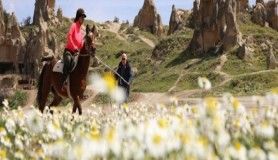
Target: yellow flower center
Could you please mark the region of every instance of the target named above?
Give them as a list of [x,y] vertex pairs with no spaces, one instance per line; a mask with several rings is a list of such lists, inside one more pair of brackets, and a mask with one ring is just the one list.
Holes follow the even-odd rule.
[[109,129],[109,130],[107,134],[107,138],[108,142],[111,142],[109,143],[113,142],[114,138],[115,140],[115,136],[116,132],[114,128],[113,128]]
[[198,110],[197,106],[192,106],[191,111],[193,111],[191,112],[195,114],[198,113]]
[[161,144],[162,140],[162,137],[160,135],[156,134],[155,134],[152,139],[154,144],[158,145]]
[[0,158],[2,159],[6,159],[7,157],[6,158],[7,155],[6,150],[0,149]]
[[205,99],[206,105],[207,103],[207,108],[209,112],[214,112],[218,109],[217,106],[218,108],[218,103],[216,98],[210,97],[209,97]]
[[234,110],[238,110],[238,109],[240,105],[240,103],[238,99],[234,99],[232,103]]
[[203,136],[201,136],[202,137],[199,137],[198,141],[200,141],[198,142],[204,146],[208,146],[209,143],[207,138]]
[[100,138],[100,133],[98,129],[97,128],[93,128],[91,132],[90,133],[91,138],[94,140],[99,140]]
[[165,119],[159,119],[158,122],[159,127],[162,128],[167,128],[169,125],[167,120]]
[[122,106],[122,107],[124,110],[128,110],[128,106],[125,102]]
[[183,144],[187,144],[189,142],[190,138],[188,134],[184,133],[185,134],[180,134],[180,139]]
[[241,145],[238,141],[234,143],[234,145],[235,149],[239,151],[241,149]]
[[0,128],[0,132],[4,132],[5,130],[5,128],[1,127]]
[[113,74],[109,72],[105,73],[103,78],[109,90],[110,91],[115,89],[116,87],[116,80]]

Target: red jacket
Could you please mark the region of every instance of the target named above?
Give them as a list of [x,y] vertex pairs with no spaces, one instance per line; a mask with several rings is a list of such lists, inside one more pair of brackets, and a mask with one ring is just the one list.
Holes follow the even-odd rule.
[[84,43],[84,38],[83,40],[84,36],[83,31],[82,31],[80,23],[76,22],[72,24],[69,31],[67,36],[67,40],[66,49],[70,50],[70,51],[74,52],[81,49],[82,48]]

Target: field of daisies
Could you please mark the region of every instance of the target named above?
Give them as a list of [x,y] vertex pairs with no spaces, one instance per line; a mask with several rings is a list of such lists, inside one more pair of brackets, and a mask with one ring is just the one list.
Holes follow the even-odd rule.
[[[4,107],[0,114],[0,159],[69,159],[76,160],[103,159],[172,159],[205,160],[216,160],[220,159],[229,160],[278,160],[278,90],[275,89],[263,97],[254,98],[255,105],[251,107],[246,107],[242,105],[238,99],[229,94],[225,94],[220,98],[208,97],[196,105],[180,104],[174,100],[171,105],[165,105],[161,104],[153,105],[136,103],[132,104],[112,105],[110,112],[104,112],[101,107],[94,104],[89,106],[90,112],[85,115],[80,116],[71,114],[71,108],[58,112],[54,111],[54,115],[50,114],[48,108],[43,115],[34,107],[30,109],[26,110],[20,108],[16,110],[9,110],[9,104],[7,100],[3,101]],[[105,80],[101,83],[106,84]]]

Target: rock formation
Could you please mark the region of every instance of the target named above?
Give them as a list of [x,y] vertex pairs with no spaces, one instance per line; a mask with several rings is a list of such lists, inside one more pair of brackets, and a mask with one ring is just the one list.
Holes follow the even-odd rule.
[[268,57],[267,62],[268,65],[268,69],[277,69],[278,67],[278,62],[273,52],[273,48],[270,48]]
[[139,12],[137,16],[135,17],[134,22],[134,27],[139,27],[139,29],[143,30],[147,30],[156,35],[161,35],[163,32],[163,27],[161,19],[161,16],[158,14],[153,0],[145,0],[144,3],[143,7]]
[[238,1],[237,6],[237,11],[239,12],[243,12],[247,11],[247,10],[249,6],[249,0],[238,0],[237,3]]
[[4,16],[3,11],[2,0],[0,0],[0,44],[1,42],[1,36],[3,36],[5,31]]
[[196,51],[198,53],[206,53],[210,50],[220,48],[226,50],[235,45],[241,41],[241,36],[240,32],[238,28],[236,16],[237,2],[236,0],[201,0],[203,1],[196,0],[194,3],[193,15],[196,19],[194,24],[195,28],[194,34],[188,49]]
[[268,22],[270,27],[278,31],[278,1],[276,0],[270,0],[264,5],[266,6],[267,16],[267,22]]
[[49,32],[49,27],[51,27],[56,28],[54,27],[58,25],[59,21],[57,17],[61,18],[62,18],[62,11],[60,8],[57,12],[58,17],[54,13],[55,4],[55,0],[36,0],[35,6],[34,17],[34,22],[33,22],[36,26],[37,28],[30,34],[29,39],[29,45],[31,46],[26,47],[30,50],[29,53],[30,53],[32,57],[41,58],[41,56],[51,56],[55,55],[57,46],[57,42],[56,42],[54,34],[50,31]]
[[35,28],[37,29],[32,30],[27,41],[28,43],[27,49],[28,55],[28,57],[32,57],[35,60],[37,60],[41,58],[41,57],[45,57],[54,56],[56,52],[57,43],[54,37],[50,32],[48,28],[48,24],[41,19],[40,25]]
[[17,72],[18,73],[19,72],[18,65],[23,63],[24,51],[25,45],[26,43],[24,38],[19,28],[19,25],[15,16],[14,13],[10,14],[6,13],[4,16],[4,13],[1,0],[0,1],[0,52],[0,62],[1,66],[3,64],[10,65],[11,68],[7,67],[7,68],[4,72],[7,70],[11,69]]
[[265,7],[262,3],[257,3],[253,11],[253,12],[251,20],[255,23],[261,26],[265,26],[266,24],[266,17],[267,15]]
[[[35,4],[35,8],[33,18],[34,16],[33,22],[34,26],[32,30],[30,32],[27,39],[26,54],[24,60],[26,64],[30,64],[32,69],[32,74],[34,74],[34,76],[37,76],[39,67],[41,65],[40,60],[42,57],[46,57],[55,56],[57,52],[57,46],[59,46],[55,37],[55,34],[51,31],[49,30],[54,29],[59,26],[60,22],[59,21],[58,16],[56,16],[54,11],[55,5],[55,0],[36,0]],[[62,11],[60,11],[59,16],[62,17]]]
[[56,0],[36,0],[35,4],[35,8],[33,18],[33,24],[35,25],[39,25],[40,21],[41,16],[42,17],[44,21],[54,20],[53,19],[54,15],[55,1]]
[[168,34],[169,35],[180,29],[184,26],[186,25],[188,17],[189,17],[190,13],[189,11],[184,10],[180,9],[176,9],[175,6],[175,5],[172,6],[172,11],[169,23],[169,27]]
[[256,3],[256,5],[253,10],[252,17],[252,21],[257,24],[263,26],[268,26],[278,31],[278,1],[276,0],[257,0]]
[[265,3],[263,2],[267,0],[256,0],[256,4],[259,3],[263,4]]

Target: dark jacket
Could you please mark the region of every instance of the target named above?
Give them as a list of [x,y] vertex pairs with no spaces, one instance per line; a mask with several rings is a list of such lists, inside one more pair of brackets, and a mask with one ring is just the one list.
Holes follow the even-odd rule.
[[[123,66],[122,62],[120,62],[118,67],[117,72],[122,77],[126,80],[125,81],[129,82],[130,85],[130,83],[132,78],[132,74],[131,67],[128,61],[125,66],[124,64]],[[128,87],[129,85],[124,82],[117,74],[116,77],[117,81],[118,79],[118,84],[119,86]]]

